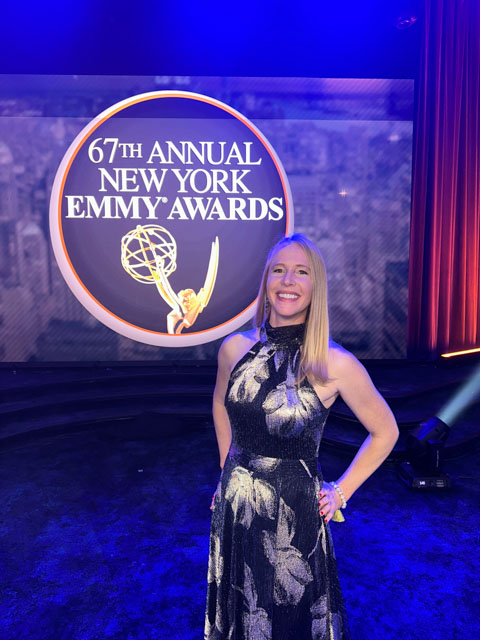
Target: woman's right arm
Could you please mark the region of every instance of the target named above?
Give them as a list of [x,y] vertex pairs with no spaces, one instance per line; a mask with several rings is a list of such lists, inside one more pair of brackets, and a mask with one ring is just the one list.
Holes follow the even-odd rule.
[[227,338],[222,344],[218,353],[218,365],[216,383],[213,398],[213,418],[219,452],[220,462],[220,466],[223,470],[224,463],[229,450],[232,438],[231,427],[225,405],[225,398],[231,370],[235,355],[235,335]]

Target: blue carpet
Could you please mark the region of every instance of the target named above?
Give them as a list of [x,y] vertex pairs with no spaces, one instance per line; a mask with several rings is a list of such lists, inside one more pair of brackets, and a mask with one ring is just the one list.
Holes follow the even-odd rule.
[[[57,640],[124,639],[201,640],[203,629],[211,497],[220,473],[213,427],[160,439],[112,424],[88,432],[45,438],[35,437],[0,454],[2,583],[0,601],[3,623],[2,640]],[[480,460],[474,452],[469,456],[446,463],[454,483],[450,493],[418,494],[401,485],[393,468],[383,467],[355,493],[345,512],[346,523],[331,523],[341,581],[354,640],[449,640],[479,638]],[[320,462],[326,479],[336,479],[350,462],[323,451]]]

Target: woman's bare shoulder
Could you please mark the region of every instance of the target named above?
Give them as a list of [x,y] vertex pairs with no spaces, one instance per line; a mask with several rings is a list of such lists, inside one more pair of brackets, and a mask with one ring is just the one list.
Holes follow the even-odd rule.
[[340,376],[360,364],[356,357],[349,351],[339,344],[330,339],[329,343],[328,364],[329,373],[331,376],[336,378]]
[[345,368],[351,367],[353,362],[358,362],[355,356],[339,344],[330,339],[328,346],[328,370],[334,375],[341,373]]
[[259,339],[259,328],[255,328],[247,331],[234,333],[226,337],[222,343],[218,353],[219,361],[224,361],[231,369],[235,364]]

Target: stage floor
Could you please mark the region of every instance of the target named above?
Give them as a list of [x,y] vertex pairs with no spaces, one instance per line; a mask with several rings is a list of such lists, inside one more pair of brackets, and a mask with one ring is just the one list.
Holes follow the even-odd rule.
[[[203,633],[211,498],[220,473],[213,427],[200,426],[187,432],[172,427],[168,436],[146,430],[143,434],[113,421],[83,432],[38,437],[34,433],[0,451],[0,480],[3,517],[2,522],[3,587],[0,594],[0,604],[3,615],[2,640],[179,639],[199,640]],[[354,640],[425,640],[477,638],[480,634],[478,591],[480,511],[480,455],[472,451],[468,456],[446,461],[446,470],[452,475],[453,489],[440,493],[420,494],[408,489],[397,479],[395,465],[383,465],[352,497],[345,512],[346,522],[331,524],[340,575]],[[326,480],[336,479],[350,462],[346,457],[322,448],[320,460]]]

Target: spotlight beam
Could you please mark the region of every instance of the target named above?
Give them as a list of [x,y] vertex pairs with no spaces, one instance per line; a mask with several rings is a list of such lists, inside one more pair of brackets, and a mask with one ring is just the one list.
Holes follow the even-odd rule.
[[476,400],[480,393],[480,365],[478,365],[474,373],[443,407],[438,414],[439,419],[451,427],[458,419],[461,414]]

